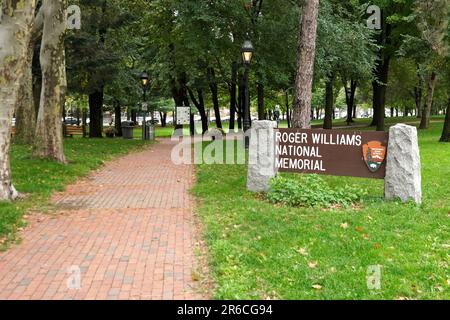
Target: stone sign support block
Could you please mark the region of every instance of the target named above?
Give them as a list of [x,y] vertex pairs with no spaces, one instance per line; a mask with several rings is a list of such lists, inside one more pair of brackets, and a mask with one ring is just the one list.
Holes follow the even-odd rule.
[[277,126],[277,123],[273,121],[254,121],[252,124],[252,128],[250,132],[249,157],[247,185],[248,190],[252,192],[267,192],[270,188],[270,180],[276,176],[275,159],[275,134],[274,130]]
[[418,141],[417,128],[403,124],[399,124],[390,128],[389,135],[389,142],[385,182],[385,198],[388,200],[399,199],[404,202],[412,200],[418,204],[422,203],[421,173],[421,165]]

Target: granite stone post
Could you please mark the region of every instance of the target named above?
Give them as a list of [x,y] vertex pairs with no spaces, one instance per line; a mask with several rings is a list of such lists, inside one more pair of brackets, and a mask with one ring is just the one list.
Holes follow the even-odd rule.
[[252,124],[252,129],[250,131],[249,158],[247,184],[248,190],[252,192],[267,192],[270,188],[270,180],[276,176],[275,155],[275,134],[274,130],[277,126],[277,123],[273,121],[254,121]]
[[385,198],[388,200],[399,199],[404,202],[412,200],[419,204],[422,202],[421,174],[421,163],[418,143],[417,128],[403,124],[399,124],[390,128],[385,183]]

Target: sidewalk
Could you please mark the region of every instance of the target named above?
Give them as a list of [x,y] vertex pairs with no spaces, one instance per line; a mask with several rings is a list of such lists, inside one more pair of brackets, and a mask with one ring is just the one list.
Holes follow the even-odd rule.
[[[34,214],[30,215],[28,227],[20,234],[23,242],[0,254],[0,299],[202,299],[191,276],[196,269],[195,244],[197,235],[193,215],[193,203],[188,191],[194,180],[193,166],[175,166],[169,158],[173,144],[170,140],[162,140],[141,153],[134,153],[112,162],[85,179],[67,188],[66,192],[54,196],[53,200],[57,207],[56,215]],[[79,279],[82,288],[77,288]]]

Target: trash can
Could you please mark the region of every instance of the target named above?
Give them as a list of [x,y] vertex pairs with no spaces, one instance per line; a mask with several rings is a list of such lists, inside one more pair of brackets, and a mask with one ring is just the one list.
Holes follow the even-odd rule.
[[145,134],[146,139],[144,140],[148,140],[153,141],[155,140],[155,127],[153,123],[152,125],[152,121],[147,121],[146,124],[146,136]]
[[122,135],[124,139],[133,139],[133,133],[134,127],[133,122],[129,121],[125,121],[127,122],[122,122],[121,127],[122,125]]

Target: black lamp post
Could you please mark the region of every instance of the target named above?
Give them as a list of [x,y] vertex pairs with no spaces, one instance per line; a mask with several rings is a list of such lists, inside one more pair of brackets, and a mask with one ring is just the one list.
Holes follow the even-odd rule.
[[[143,90],[143,100],[142,104],[146,104],[146,94],[150,84],[150,79],[148,73],[144,71],[140,76],[141,85]],[[148,134],[147,133],[146,114],[147,110],[142,110],[143,112],[142,136],[143,140],[149,140]]]
[[[244,132],[247,132],[251,127],[251,118],[250,105],[249,82],[249,67],[255,50],[250,40],[246,40],[243,45],[241,49],[242,57],[245,69],[244,78],[244,84],[245,92],[244,117],[243,122]],[[249,140],[247,136],[245,139],[245,145],[247,149],[249,145]]]

